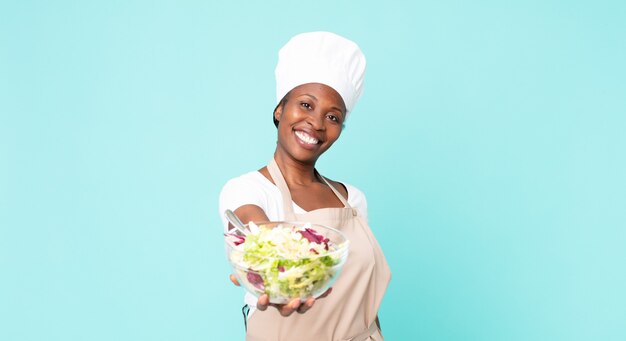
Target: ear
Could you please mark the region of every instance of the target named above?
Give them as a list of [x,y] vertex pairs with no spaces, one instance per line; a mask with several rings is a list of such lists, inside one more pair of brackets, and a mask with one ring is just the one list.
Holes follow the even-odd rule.
[[274,112],[274,118],[276,121],[280,121],[281,117],[282,117],[283,105],[279,104],[275,109]]

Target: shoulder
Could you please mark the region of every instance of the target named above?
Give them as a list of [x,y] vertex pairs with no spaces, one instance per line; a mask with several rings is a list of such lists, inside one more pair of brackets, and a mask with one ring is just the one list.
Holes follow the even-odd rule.
[[328,179],[329,182],[345,197],[350,205],[355,208],[360,212],[362,216],[367,217],[367,210],[368,212],[367,203],[365,193],[355,186],[345,182],[341,182],[335,181]]
[[355,199],[361,199],[365,200],[365,194],[360,189],[355,186],[345,182],[341,182],[333,180],[326,178],[334,188],[335,187],[346,199],[347,197],[349,202]]
[[269,215],[275,211],[277,199],[280,195],[277,189],[273,188],[273,184],[257,171],[253,171],[231,179],[226,182],[222,188],[219,195],[219,212],[226,230],[228,224],[223,216],[223,212],[227,209],[234,211],[238,208],[245,205],[254,205],[259,207]]
[[265,201],[267,196],[273,194],[271,183],[261,174],[257,171],[253,171],[228,180],[221,189],[219,197],[220,203],[227,205],[259,204]]
[[355,186],[352,185],[347,183],[343,183],[343,184],[346,188],[348,193],[348,201],[350,205],[356,207],[364,205],[366,208],[367,202],[365,193]]
[[345,198],[349,198],[349,192],[348,188],[345,183],[336,181],[326,178],[327,181]]
[[267,187],[267,180],[257,171],[252,171],[231,179],[226,182],[222,188],[222,193],[226,191],[241,191],[239,190],[247,191],[256,188],[263,189],[261,188]]

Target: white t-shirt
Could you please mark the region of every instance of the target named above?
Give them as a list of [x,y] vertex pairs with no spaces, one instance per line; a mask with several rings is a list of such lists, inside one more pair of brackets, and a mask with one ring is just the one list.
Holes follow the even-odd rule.
[[[219,199],[219,212],[224,228],[224,232],[228,232],[228,222],[224,215],[225,210],[229,209],[233,211],[244,205],[250,204],[258,206],[263,209],[270,221],[277,221],[284,220],[283,198],[279,188],[258,171],[253,171],[232,179],[225,184],[221,191]],[[348,202],[350,206],[357,209],[360,215],[367,220],[367,204],[365,195],[357,188],[349,184],[343,183],[347,190],[348,194]],[[250,314],[255,310],[257,298],[247,292],[243,300],[250,306]],[[293,204],[294,213],[299,214],[307,212],[294,203]]]
[[[244,205],[251,204],[261,207],[271,221],[277,221],[284,220],[283,199],[279,188],[258,171],[253,171],[232,179],[225,184],[221,191],[219,199],[219,213],[226,233],[228,228],[228,223],[224,215],[224,210],[229,209],[234,210]],[[344,183],[348,193],[348,203],[359,211],[360,215],[367,219],[367,204],[365,196],[360,190],[353,186]],[[307,212],[293,202],[294,213],[299,214]]]

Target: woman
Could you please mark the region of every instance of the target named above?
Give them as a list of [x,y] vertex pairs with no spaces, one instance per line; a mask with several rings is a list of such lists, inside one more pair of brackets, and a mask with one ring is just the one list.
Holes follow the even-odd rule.
[[[247,340],[354,340],[383,340],[378,322],[377,312],[390,278],[390,272],[383,254],[367,223],[367,206],[364,194],[351,185],[326,179],[315,170],[316,161],[339,138],[345,121],[361,94],[365,68],[365,59],[357,44],[335,34],[326,32],[312,32],[295,36],[279,51],[279,60],[276,68],[277,104],[273,114],[273,119],[278,131],[278,141],[273,157],[266,167],[231,180],[224,186],[220,195],[220,213],[230,208],[244,221],[308,221],[334,227],[343,232],[350,241],[349,258],[333,288],[317,299],[310,298],[302,303],[297,299],[283,305],[270,304],[266,294],[257,299],[246,293],[246,302],[250,307],[247,328]],[[230,280],[239,285],[233,275]],[[229,229],[228,223],[224,220],[225,229]]]

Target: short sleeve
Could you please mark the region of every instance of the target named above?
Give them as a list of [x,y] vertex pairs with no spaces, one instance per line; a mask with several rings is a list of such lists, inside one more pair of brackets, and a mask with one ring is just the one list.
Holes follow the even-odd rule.
[[256,183],[242,176],[240,177],[229,180],[223,187],[220,193],[219,200],[219,213],[224,227],[224,231],[228,231],[228,223],[224,215],[225,210],[229,209],[233,211],[244,205],[255,205],[264,209],[267,201],[266,195],[258,183]]

